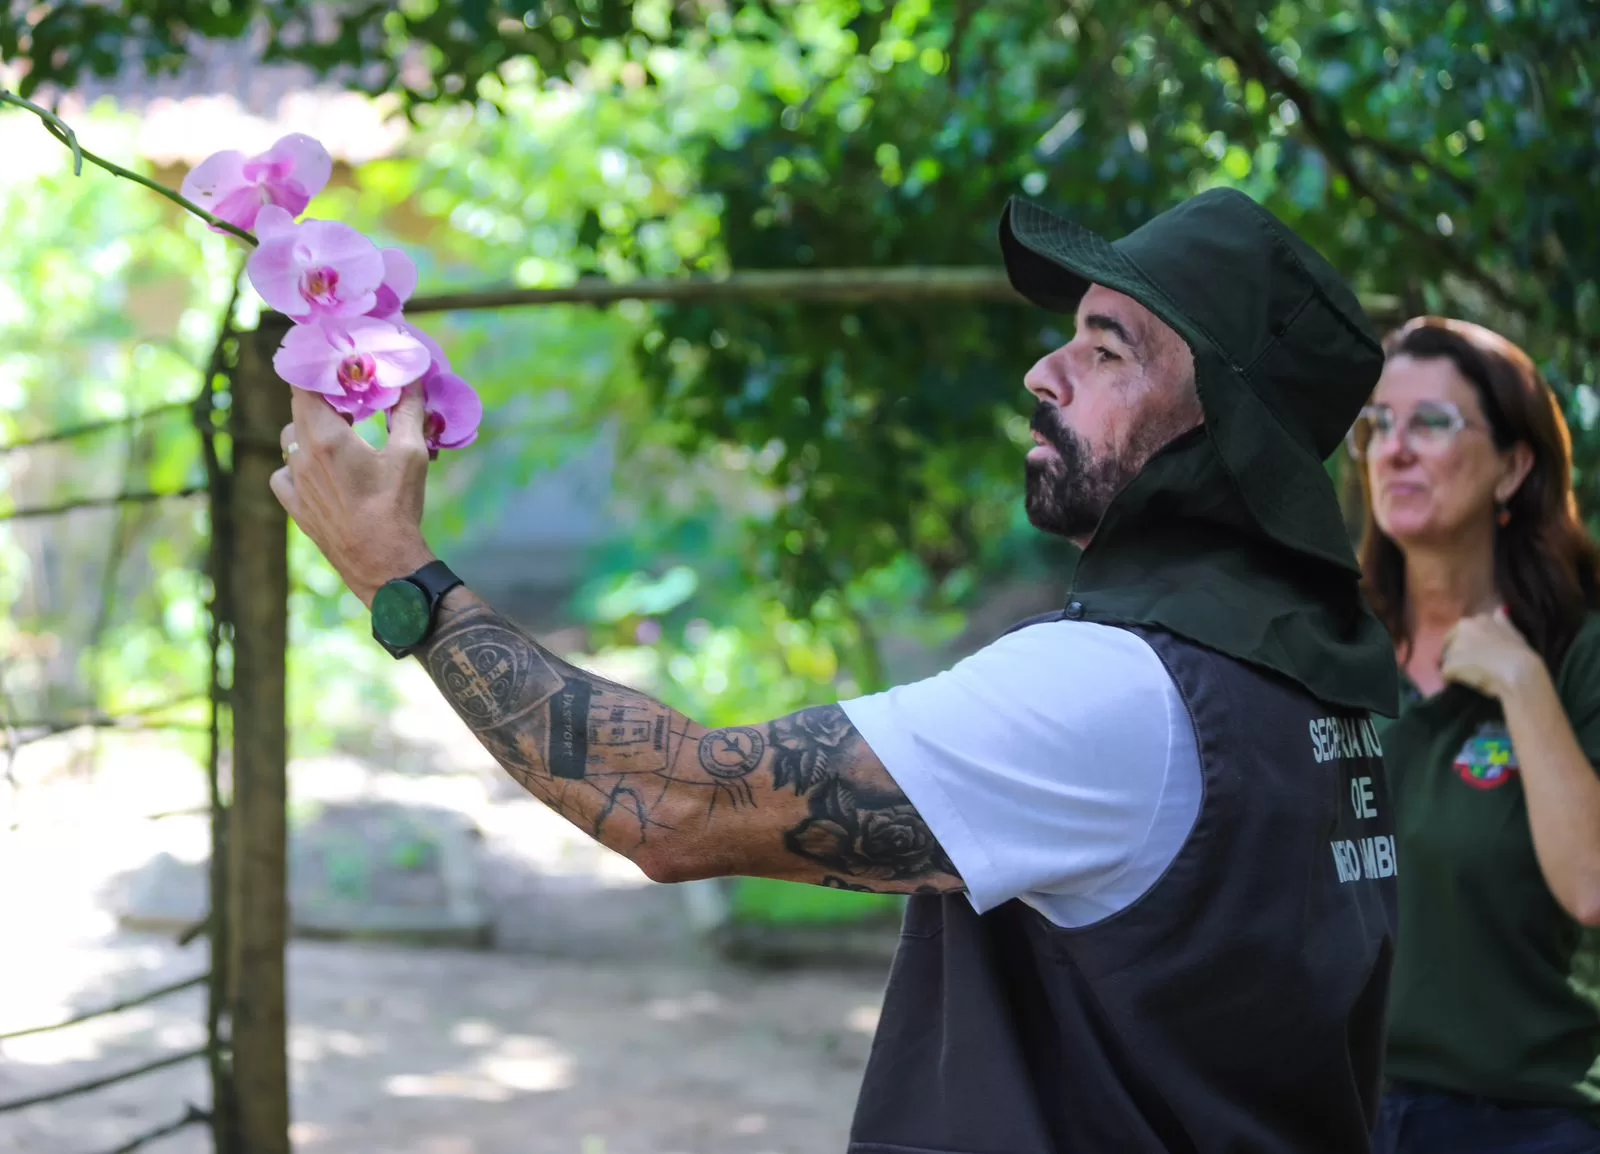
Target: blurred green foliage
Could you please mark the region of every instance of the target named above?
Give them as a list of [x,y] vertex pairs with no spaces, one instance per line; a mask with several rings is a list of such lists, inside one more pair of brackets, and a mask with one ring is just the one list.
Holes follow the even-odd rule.
[[[492,0],[406,0],[402,2],[330,3],[313,0],[154,0],[113,4],[93,0],[57,0],[41,5],[13,4],[0,11],[0,59],[24,59],[33,66],[24,84],[24,97],[42,85],[70,86],[92,76],[109,77],[133,66],[158,76],[180,69],[196,36],[225,40],[258,32],[264,61],[292,61],[344,76],[346,82],[374,93],[399,90],[412,102],[459,98],[509,60],[529,57],[554,76],[582,63],[596,39],[626,35],[641,21],[659,38],[668,38],[684,27],[684,15],[695,7],[656,0],[638,5],[617,0],[537,0],[503,3]],[[420,62],[423,81],[407,88]]]
[[[224,269],[216,245],[166,225],[152,198],[130,198],[110,180],[74,180],[59,147],[20,148],[22,121],[4,120],[6,164],[0,178],[0,445],[188,399],[196,389],[192,365],[209,345],[208,303],[227,289]],[[0,709],[8,720],[77,713],[95,705],[117,712],[151,707],[174,698],[204,694],[208,679],[203,589],[192,560],[205,538],[204,504],[189,501],[0,522],[0,575],[7,611],[0,619]],[[181,408],[133,426],[0,456],[4,479],[3,512],[103,497],[120,489],[169,491],[204,481],[198,442]],[[134,285],[177,277],[190,298],[174,309],[174,324],[157,339],[146,339],[126,302]],[[60,669],[61,658],[86,647],[89,655],[74,668]],[[121,612],[100,606],[122,601]]]
[[783,882],[760,878],[742,878],[729,890],[729,918],[736,923],[750,925],[785,926],[874,920],[898,917],[905,899],[897,895],[867,893]]
[[[316,202],[316,214],[346,219],[416,255],[429,291],[499,282],[550,286],[589,272],[624,278],[767,268],[996,263],[995,222],[1008,194],[1030,194],[1114,235],[1204,187],[1233,184],[1263,201],[1332,258],[1361,292],[1396,297],[1401,313],[1444,312],[1484,321],[1526,344],[1561,391],[1573,423],[1584,506],[1599,511],[1600,103],[1593,53],[1600,11],[1583,0],[1229,2],[822,0],[806,3],[414,3],[347,7],[333,36],[301,35],[314,5],[288,0],[167,1],[139,7],[66,3],[0,19],[0,56],[32,66],[25,85],[182,60],[186,34],[233,36],[264,20],[267,59],[295,59],[401,96],[417,128],[402,155],[367,165]],[[998,580],[1061,572],[1071,552],[1028,531],[1017,501],[1025,426],[1021,373],[1061,335],[1061,320],[1008,304],[806,304],[538,309],[426,318],[493,411],[479,445],[441,461],[430,497],[429,529],[441,549],[495,519],[534,475],[605,434],[617,436],[616,537],[595,555],[575,612],[591,626],[591,657],[630,673],[706,723],[754,719],[886,682],[881,640],[912,635],[933,646],[957,638],[976,598]],[[173,365],[202,355],[226,281],[226,245],[141,192],[91,173],[73,182],[60,155],[38,170],[5,173],[0,403],[19,432],[186,392],[193,378]],[[293,703],[298,749],[328,740],[371,709],[380,666],[357,605],[297,536]],[[176,357],[120,327],[117,301],[136,273],[182,279],[192,295]],[[157,635],[174,647],[192,641],[193,614],[172,607]],[[425,66],[411,89],[397,89],[397,65],[408,52]],[[83,129],[91,147],[116,131],[100,119]],[[172,606],[198,594],[170,578]],[[161,459],[181,474],[182,438]]]

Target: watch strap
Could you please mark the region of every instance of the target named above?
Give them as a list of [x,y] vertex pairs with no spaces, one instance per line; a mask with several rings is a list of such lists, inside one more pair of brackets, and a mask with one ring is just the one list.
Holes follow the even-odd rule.
[[379,635],[375,622],[372,631],[373,637],[387,652],[398,660],[408,656],[432,635],[439,603],[450,590],[465,583],[441,560],[435,560],[424,565],[410,574],[394,580],[410,583],[425,595],[428,618],[427,632],[410,646],[395,646]]
[[422,589],[428,597],[430,612],[436,609],[439,602],[445,594],[464,582],[441,560],[434,560],[416,570],[405,578]]

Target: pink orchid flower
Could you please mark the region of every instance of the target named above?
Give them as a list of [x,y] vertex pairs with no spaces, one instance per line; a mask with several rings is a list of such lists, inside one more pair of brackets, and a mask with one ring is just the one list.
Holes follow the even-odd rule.
[[377,304],[377,292],[385,277],[384,258],[372,241],[353,228],[336,222],[309,220],[296,224],[281,207],[267,206],[258,216],[259,245],[246,264],[250,281],[269,306],[301,322],[312,317],[360,317]]
[[[220,219],[247,231],[254,229],[261,209],[269,205],[281,207],[293,217],[299,216],[330,180],[333,160],[320,142],[303,134],[291,134],[283,137],[264,153],[248,158],[236,149],[215,153],[189,172],[180,186],[182,195]],[[212,232],[226,231],[211,225]]]
[[415,290],[418,283],[418,272],[414,263],[403,251],[396,249],[384,249],[381,254],[384,265],[384,277],[376,292],[376,302],[366,315],[380,319],[399,322],[403,306]]
[[[441,449],[457,449],[469,446],[476,440],[484,411],[481,396],[460,376],[434,365],[421,379],[424,408],[424,434],[430,457],[435,459]],[[393,408],[386,412],[386,427],[393,429]]]
[[429,368],[429,352],[421,343],[392,323],[358,316],[350,319],[327,319],[291,328],[274,357],[274,367],[281,379],[298,388],[324,395],[334,408],[358,421],[391,407],[399,400],[403,387],[422,376]]
[[449,359],[438,342],[430,335],[423,330],[412,324],[403,320],[399,322],[402,330],[419,340],[429,352],[431,358],[430,371],[435,369],[446,372],[450,371],[451,367]]
[[424,395],[424,432],[430,454],[435,456],[440,449],[459,449],[471,445],[476,439],[484,411],[481,396],[463,379],[450,371],[434,369],[423,377],[422,384]]

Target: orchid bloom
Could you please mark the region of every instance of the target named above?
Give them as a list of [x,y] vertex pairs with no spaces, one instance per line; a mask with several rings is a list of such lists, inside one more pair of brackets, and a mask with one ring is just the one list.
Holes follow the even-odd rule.
[[401,320],[402,307],[416,289],[418,282],[418,274],[415,264],[403,251],[396,249],[384,249],[381,253],[384,266],[383,280],[376,291],[376,302],[366,315],[381,319],[397,322]]
[[451,370],[450,362],[442,347],[432,336],[411,323],[401,320],[400,325],[403,330],[420,341],[429,352],[431,358],[430,371],[436,370],[446,372]]
[[[260,212],[266,206],[278,206],[296,218],[328,183],[332,170],[332,158],[321,143],[301,133],[283,136],[267,151],[249,158],[236,150],[221,151],[211,156],[189,172],[181,185],[181,194],[221,220],[247,231],[254,229]],[[211,224],[212,232],[226,232]]]
[[385,277],[385,260],[373,242],[351,226],[329,221],[309,220],[296,224],[281,207],[267,206],[258,216],[259,245],[246,264],[250,281],[268,305],[300,322],[317,317],[359,317],[377,305],[377,292]]
[[220,221],[254,234],[257,245],[246,265],[249,280],[268,306],[296,321],[272,359],[277,375],[293,387],[320,394],[352,424],[383,411],[390,419],[406,385],[418,381],[422,394],[425,436],[430,455],[474,443],[484,414],[481,397],[455,372],[439,343],[403,318],[403,309],[419,283],[416,265],[401,249],[378,249],[371,240],[347,225],[323,220],[296,220],[331,178],[332,159],[320,142],[302,134],[289,134],[259,155],[248,157],[235,149],[216,153],[194,168],[183,181],[181,193]]
[[[436,457],[440,450],[465,448],[476,440],[484,412],[481,398],[468,382],[452,371],[449,360],[442,348],[429,334],[409,323],[402,323],[402,329],[420,341],[429,351],[431,363],[421,378],[424,408],[424,433],[430,456]],[[386,424],[392,428],[393,412],[386,412]]]
[[[457,375],[447,371],[430,370],[422,379],[424,414],[424,435],[430,458],[436,458],[440,450],[465,448],[475,442],[484,411],[481,398],[470,384]],[[386,411],[386,427],[393,429],[393,408]]]
[[466,447],[476,440],[484,411],[481,398],[471,385],[454,373],[435,369],[425,375],[422,382],[424,406],[424,434],[431,455],[442,449],[457,449]]
[[324,395],[333,407],[358,422],[397,403],[404,387],[429,370],[430,354],[421,342],[392,323],[365,317],[327,319],[292,327],[274,357],[274,367],[280,377],[293,386]]

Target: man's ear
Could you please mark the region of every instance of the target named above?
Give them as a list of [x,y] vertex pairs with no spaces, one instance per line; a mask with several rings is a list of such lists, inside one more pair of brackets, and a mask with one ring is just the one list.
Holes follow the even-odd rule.
[[1204,411],[1199,397],[1196,371],[1193,355],[1187,344],[1180,341],[1180,345],[1177,355],[1181,377],[1183,381],[1183,394],[1182,411],[1184,415],[1184,431],[1194,428],[1204,423]]

